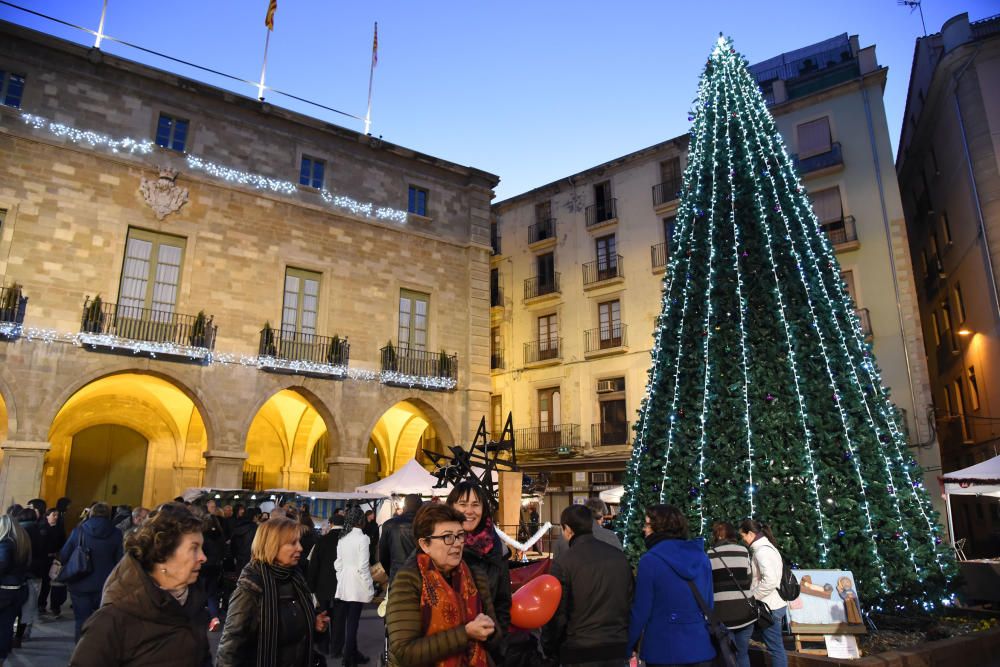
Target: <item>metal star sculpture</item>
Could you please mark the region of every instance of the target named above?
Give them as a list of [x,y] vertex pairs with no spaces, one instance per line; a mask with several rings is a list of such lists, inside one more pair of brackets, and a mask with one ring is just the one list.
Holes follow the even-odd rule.
[[428,451],[423,452],[437,467],[435,474],[438,480],[435,488],[443,488],[450,484],[455,485],[464,481],[470,482],[482,488],[486,493],[491,511],[496,511],[499,505],[499,490],[493,481],[493,472],[518,472],[511,412],[507,418],[499,440],[491,441],[487,432],[485,415],[482,419],[470,449],[455,445],[449,447],[451,454]]

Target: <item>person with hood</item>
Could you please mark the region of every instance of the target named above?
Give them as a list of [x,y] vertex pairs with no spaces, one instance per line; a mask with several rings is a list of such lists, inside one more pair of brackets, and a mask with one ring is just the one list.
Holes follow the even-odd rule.
[[102,605],[87,621],[69,663],[69,667],[122,667],[136,665],[147,667],[211,667],[211,657],[206,629],[205,595],[196,583],[205,558],[202,548],[202,522],[182,504],[169,501],[153,511],[145,522],[126,539],[125,546],[127,552],[111,573],[105,586]]
[[45,559],[45,565],[38,602],[39,615],[49,613],[53,619],[59,618],[61,613],[61,607],[65,602],[67,595],[66,586],[52,581],[49,576],[52,565],[66,540],[65,530],[60,523],[60,511],[54,507],[47,510],[43,520],[38,523],[42,552]]
[[562,587],[562,595],[558,609],[550,621],[543,627],[541,645],[546,657],[564,666],[585,665],[596,667],[622,667],[628,658],[629,648],[625,640],[628,629],[628,617],[634,586],[631,568],[623,551],[600,540],[593,533],[594,519],[590,508],[580,505],[571,505],[563,510],[560,517],[562,532],[570,547],[552,562],[551,574],[559,580]]
[[783,571],[783,558],[777,547],[771,530],[768,525],[753,519],[746,519],[741,522],[739,529],[741,538],[750,550],[752,562],[752,580],[750,592],[753,597],[764,602],[771,610],[772,624],[761,632],[773,667],[784,667],[788,664],[782,637],[783,628],[787,610],[787,603],[779,594],[777,589],[780,584]]
[[709,667],[715,655],[705,618],[691,588],[692,582],[707,607],[713,607],[712,568],[704,549],[704,538],[689,539],[688,522],[682,512],[674,506],[660,504],[646,508],[644,529],[647,551],[639,560],[636,584],[636,594],[632,605],[628,636],[628,648],[633,651],[642,637],[640,656],[649,666],[663,664]]
[[124,555],[122,533],[111,523],[111,509],[106,503],[97,502],[90,508],[89,517],[75,528],[70,534],[57,559],[64,565],[68,563],[74,551],[81,548],[88,549],[90,553],[91,571],[84,576],[69,583],[68,588],[74,614],[75,626],[75,638],[79,640],[83,625],[93,612],[97,610],[101,603],[102,589],[111,572]]
[[236,516],[233,522],[230,540],[230,547],[236,568],[236,572],[241,572],[251,559],[251,549],[258,526],[254,519],[259,512],[255,509],[244,511],[242,506],[238,505],[236,509]]
[[341,602],[344,619],[344,630],[343,663],[344,667],[355,667],[369,662],[369,658],[360,653],[357,647],[357,632],[363,606],[371,601],[374,595],[374,586],[370,570],[370,560],[369,539],[362,530],[365,519],[363,510],[357,506],[348,508],[345,516],[342,534],[337,546],[337,557],[334,565],[337,575],[336,599]]
[[[463,558],[470,568],[480,570],[487,578],[499,628],[505,631],[509,627],[512,598],[507,550],[494,529],[494,524],[485,490],[480,485],[469,482],[460,482],[454,486],[445,503],[461,512],[465,517],[462,527],[465,532]],[[506,647],[502,643],[494,645],[493,656],[497,664],[502,664],[502,655]]]
[[19,525],[28,536],[31,546],[31,562],[26,583],[28,590],[28,597],[21,609],[15,634],[14,647],[18,648],[23,640],[30,637],[32,627],[38,615],[37,603],[41,588],[42,577],[46,575],[46,559],[38,523],[38,514],[30,505],[21,510],[16,518]]
[[416,546],[412,530],[414,516],[423,503],[419,494],[407,494],[404,499],[402,515],[392,517],[383,523],[380,538],[378,544],[378,560],[387,574],[390,587],[395,574],[402,565],[415,550]]
[[218,647],[216,667],[311,667],[313,658],[313,632],[325,632],[328,621],[327,613],[316,614],[308,587],[297,566],[303,554],[300,541],[301,525],[296,521],[282,517],[268,520],[259,526],[253,540],[251,561],[242,571],[230,601],[221,639]]
[[27,598],[27,588],[25,584],[31,564],[31,549],[30,538],[15,520],[6,513],[0,516],[0,666],[6,659],[12,648],[15,620]]

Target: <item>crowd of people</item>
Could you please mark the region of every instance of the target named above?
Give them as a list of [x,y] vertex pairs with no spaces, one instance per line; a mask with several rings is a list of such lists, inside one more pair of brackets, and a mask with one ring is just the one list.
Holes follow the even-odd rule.
[[[379,527],[373,512],[349,505],[316,528],[307,506],[284,505],[266,513],[239,505],[218,507],[213,499],[197,506],[177,499],[153,510],[90,504],[67,536],[68,498],[49,509],[37,498],[0,516],[0,666],[11,650],[30,638],[32,624],[59,618],[68,595],[72,605],[76,641],[70,666],[185,665],[196,667],[317,667],[330,656],[348,667],[370,663],[357,644],[361,610],[379,594],[383,596],[388,664],[400,667],[427,665],[482,667],[493,665],[620,667],[636,656],[649,665],[715,665],[717,640],[710,635],[703,607],[714,607],[714,616],[728,627],[735,641],[737,665],[747,667],[750,638],[758,629],[773,666],[787,665],[782,639],[786,602],[777,594],[784,563],[768,526],[750,518],[739,524],[715,523],[708,552],[702,538],[691,539],[685,514],[670,505],[655,505],[645,510],[645,552],[634,571],[616,534],[601,524],[607,507],[597,499],[565,508],[560,517],[560,538],[552,546],[551,574],[562,584],[560,603],[549,621],[531,633],[512,626],[511,552],[497,534],[487,493],[475,483],[459,483],[444,502],[423,502],[419,495],[407,495],[398,513]],[[222,632],[214,660],[208,638],[210,632]]]

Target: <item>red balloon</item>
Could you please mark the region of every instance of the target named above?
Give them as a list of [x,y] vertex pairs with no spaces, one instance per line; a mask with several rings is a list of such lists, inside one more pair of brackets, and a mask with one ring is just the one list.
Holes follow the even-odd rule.
[[545,625],[554,615],[561,601],[562,588],[558,579],[550,574],[543,574],[526,583],[515,592],[512,597],[511,616],[511,624],[524,630],[533,630]]

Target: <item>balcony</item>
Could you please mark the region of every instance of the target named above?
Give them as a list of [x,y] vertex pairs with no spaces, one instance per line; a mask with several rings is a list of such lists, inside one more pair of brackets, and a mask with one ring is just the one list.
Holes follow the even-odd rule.
[[540,277],[527,278],[524,282],[524,299],[526,302],[530,300],[551,295],[558,295],[560,291],[560,274],[556,271],[552,276],[539,278]]
[[258,355],[258,368],[272,372],[338,379],[346,377],[349,360],[350,344],[346,338],[342,339],[338,336],[328,337],[287,330],[276,330],[266,327],[260,332]]
[[540,427],[516,429],[514,435],[518,453],[531,457],[550,456],[570,456],[580,451],[580,445],[579,424],[560,424],[547,427]]
[[873,332],[868,308],[860,308],[855,310],[855,316],[858,318],[861,331],[865,335],[866,339],[871,339],[873,336]]
[[593,262],[586,263],[582,266],[583,272],[583,283],[585,287],[605,282],[623,278],[622,265],[623,267],[623,259],[621,255],[610,256]]
[[434,390],[451,390],[457,386],[458,364],[457,354],[449,355],[443,351],[437,353],[405,347],[394,347],[391,342],[380,350],[381,368],[380,380],[384,384],[411,388],[416,387]]
[[203,312],[195,316],[180,314],[173,312],[105,302],[98,296],[93,299],[87,296],[82,312],[80,332],[78,339],[83,346],[91,350],[199,363],[209,363],[218,329],[213,323],[213,317],[206,318]]
[[561,360],[562,338],[551,338],[537,341],[532,341],[524,343],[524,362],[526,365],[531,364],[543,365],[555,363],[559,363]]
[[854,216],[846,216],[839,220],[830,221],[821,223],[821,229],[834,249],[838,251],[842,251],[854,249],[860,246],[857,234],[855,220]]
[[602,353],[619,352],[627,351],[627,325],[616,321],[609,325],[584,331],[585,337],[585,354],[589,356],[597,356]]
[[657,184],[652,187],[652,197],[654,207],[662,206],[679,199],[679,192],[682,186],[682,179],[679,177]]
[[823,153],[800,159],[797,155],[793,155],[793,161],[796,169],[801,176],[818,172],[823,172],[825,173],[843,167],[843,160],[840,142],[833,142],[829,150]]
[[490,358],[491,360],[491,370],[503,370],[506,368],[503,350],[496,350],[491,352]]
[[10,287],[0,287],[0,339],[11,340],[18,338],[22,330],[28,297],[23,295],[20,285],[15,284]]
[[617,201],[614,197],[603,202],[586,207],[585,211],[586,221],[586,226],[589,228],[614,222],[617,222]]
[[591,428],[591,442],[593,447],[606,446],[619,446],[631,444],[631,430],[629,422],[606,422],[598,424],[593,424]]
[[667,243],[663,243],[655,244],[650,247],[651,255],[651,259],[652,271],[657,272],[664,271],[667,263]]
[[529,245],[538,244],[548,240],[555,239],[556,220],[553,217],[548,219],[541,220],[532,225],[528,229]]

